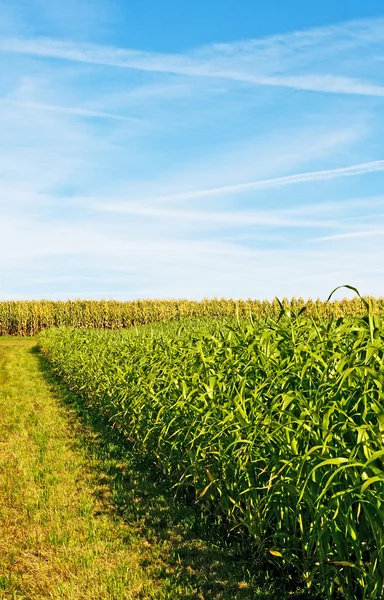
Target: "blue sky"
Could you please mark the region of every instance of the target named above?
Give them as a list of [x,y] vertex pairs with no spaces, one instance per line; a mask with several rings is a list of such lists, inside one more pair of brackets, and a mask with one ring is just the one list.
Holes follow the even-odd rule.
[[384,295],[384,6],[381,2],[329,1],[314,3],[301,1],[169,0],[0,0],[0,298],[163,298],[325,296],[337,285],[349,282],[365,294]]

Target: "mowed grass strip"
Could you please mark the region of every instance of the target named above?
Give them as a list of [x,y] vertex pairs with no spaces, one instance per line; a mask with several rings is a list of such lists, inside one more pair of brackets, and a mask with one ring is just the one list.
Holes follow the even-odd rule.
[[36,356],[29,352],[34,342],[3,340],[0,348],[0,597],[16,599],[71,598],[77,599],[112,598],[152,598],[156,587],[140,566],[142,555],[139,540],[125,541],[132,536],[126,525],[104,510],[94,493],[89,465],[85,464],[85,455],[76,448],[65,413],[58,405],[37,369]]
[[275,598],[278,593],[275,583],[270,583],[261,591],[247,579],[247,566],[238,558],[223,550],[218,543],[205,541],[195,536],[195,517],[192,509],[185,509],[181,515],[163,494],[159,482],[152,483],[145,475],[133,470],[125,451],[113,437],[117,435],[110,427],[93,423],[89,411],[86,423],[79,418],[80,405],[44,371],[44,362],[34,350],[34,340],[3,338],[0,342],[0,599],[5,600],[69,599],[74,600],[143,599],[234,599],[238,600]]

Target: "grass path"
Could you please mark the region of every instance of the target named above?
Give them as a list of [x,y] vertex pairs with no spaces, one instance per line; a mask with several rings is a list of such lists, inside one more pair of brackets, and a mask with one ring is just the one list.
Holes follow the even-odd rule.
[[80,404],[55,382],[38,353],[33,348],[35,343],[32,339],[0,338],[0,598],[18,600],[66,599],[70,600],[170,599],[206,599],[261,600],[274,597],[271,590],[262,592],[253,585],[245,564],[215,541],[204,540],[196,533],[199,527],[193,509],[177,507],[166,493],[166,483],[151,475],[149,467],[140,466],[130,450],[122,448],[115,432],[83,411]]
[[30,340],[1,341],[0,348],[0,492],[0,596],[7,598],[30,598],[36,600],[43,598],[148,598],[153,596],[155,585],[142,569],[139,544],[126,543],[130,533],[125,525],[106,511],[93,492],[93,484],[87,456],[76,448],[64,409],[59,407],[48,386],[38,371],[36,356],[29,352],[33,345]]

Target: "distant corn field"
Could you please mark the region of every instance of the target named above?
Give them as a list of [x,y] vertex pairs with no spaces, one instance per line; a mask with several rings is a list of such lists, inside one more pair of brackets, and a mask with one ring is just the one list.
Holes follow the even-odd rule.
[[[112,300],[95,301],[91,300],[57,301],[44,300],[34,301],[0,301],[0,335],[35,336],[39,331],[55,326],[71,326],[77,328],[123,329],[138,325],[175,320],[192,317],[214,317],[246,316],[251,313],[259,317],[277,317],[280,311],[279,301],[210,299],[200,301],[180,300],[141,300],[121,302]],[[283,299],[283,304],[289,309],[296,312],[305,305],[307,309],[306,315],[316,318],[350,316],[363,316],[364,307],[359,299],[343,300],[326,303],[320,300],[293,299]],[[373,313],[380,314],[384,313],[384,298],[369,298]]]

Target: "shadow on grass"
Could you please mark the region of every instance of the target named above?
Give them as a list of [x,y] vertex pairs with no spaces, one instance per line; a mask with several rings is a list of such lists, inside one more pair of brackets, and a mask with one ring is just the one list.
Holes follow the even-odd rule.
[[30,350],[37,358],[43,376],[60,404],[70,410],[71,426],[77,438],[89,457],[89,467],[94,478],[96,493],[103,511],[113,512],[116,518],[122,519],[132,527],[132,541],[128,535],[125,543],[130,544],[139,535],[142,540],[143,555],[142,564],[153,578],[162,582],[161,590],[170,590],[163,599],[202,600],[284,600],[288,599],[309,600],[307,593],[299,590],[288,592],[282,582],[268,574],[235,543],[226,539],[217,528],[209,526],[195,506],[176,498],[170,482],[149,458],[138,455],[130,441],[110,425],[107,419],[85,404],[84,399],[70,391],[55,374],[38,348],[34,347]]

